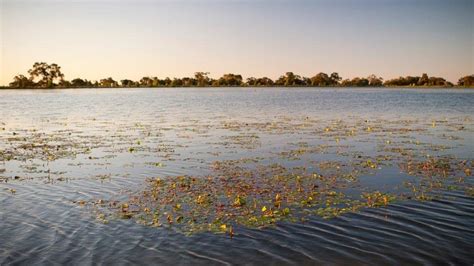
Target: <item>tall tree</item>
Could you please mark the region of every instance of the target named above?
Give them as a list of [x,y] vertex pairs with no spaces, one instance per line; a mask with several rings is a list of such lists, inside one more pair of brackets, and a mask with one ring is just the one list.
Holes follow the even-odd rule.
[[419,86],[424,86],[429,85],[429,78],[427,74],[425,73],[423,73],[421,77],[418,79],[417,84]]
[[205,87],[210,85],[211,83],[211,79],[208,77],[209,73],[210,72],[195,72],[195,76],[196,84],[198,87]]
[[61,71],[61,67],[54,63],[50,65],[44,62],[39,62],[41,63],[36,62],[33,66],[28,72],[31,76],[31,80],[39,79],[38,84],[41,87],[50,88],[54,86],[54,82],[57,78],[61,81],[63,80],[64,76]]
[[367,78],[367,79],[369,83],[368,84],[369,86],[374,87],[378,87],[383,85],[383,79],[381,77],[377,77],[377,76],[373,74],[371,75]]
[[332,82],[333,85],[338,85],[339,83],[342,79],[337,72],[333,72],[332,74],[331,72],[330,78]]

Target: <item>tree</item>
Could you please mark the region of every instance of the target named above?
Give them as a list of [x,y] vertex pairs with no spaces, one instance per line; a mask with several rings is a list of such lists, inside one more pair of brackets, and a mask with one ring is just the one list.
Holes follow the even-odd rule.
[[260,86],[272,86],[274,85],[274,81],[271,79],[267,77],[262,77],[257,80],[257,84]]
[[367,78],[367,79],[369,83],[367,84],[370,86],[374,87],[378,87],[383,85],[383,79],[381,77],[377,77],[377,76],[373,74],[371,75]]
[[183,83],[181,79],[175,78],[174,77],[170,84],[171,87],[182,87]]
[[389,86],[445,86],[449,87],[453,86],[453,84],[440,77],[429,77],[425,72],[421,77],[417,76],[411,76],[401,77],[394,79],[389,80],[384,83],[384,85]]
[[208,77],[209,73],[210,72],[195,72],[195,76],[196,84],[198,87],[205,87],[210,85],[211,83],[211,79]]
[[166,77],[163,81],[163,86],[168,87],[170,87],[172,83],[172,80],[168,77]]
[[152,82],[152,87],[158,87],[160,85],[160,81],[157,77],[153,77]]
[[366,78],[365,78],[356,77],[349,81],[350,80],[346,80],[342,82],[343,86],[361,87],[364,87],[369,86],[369,80]]
[[71,86],[74,87],[83,87],[87,86],[87,82],[86,81],[79,78],[76,78],[71,81]]
[[[89,81],[85,79],[76,78],[69,82],[65,80],[60,66],[56,64],[50,64],[43,62],[36,62],[28,72],[30,77],[18,74],[8,86],[15,88],[22,88],[39,87],[43,88],[62,87],[169,87],[196,87],[219,86],[253,86],[258,87],[267,86],[285,86],[289,87],[306,86],[351,86],[355,87],[376,86],[441,86],[450,87],[454,84],[441,77],[431,77],[424,73],[420,76],[410,76],[400,77],[384,81],[382,78],[372,74],[366,78],[354,77],[356,78],[342,80],[338,73],[334,72],[329,75],[325,73],[321,72],[310,78],[298,75],[292,72],[287,72],[274,81],[267,77],[258,78],[254,77],[250,77],[243,81],[242,75],[229,73],[225,74],[218,79],[213,79],[209,77],[209,72],[195,72],[193,77],[187,77],[170,79],[169,77],[160,80],[156,77],[144,77],[138,81],[126,79],[121,80],[120,83],[114,80],[110,77],[99,81]],[[460,86],[474,86],[474,75],[467,75],[459,79],[457,83]]]
[[281,86],[299,86],[306,85],[304,80],[303,80],[301,76],[297,75],[296,75],[292,72],[286,72],[286,74],[281,76],[280,77],[278,80],[276,80],[275,84]]
[[338,73],[334,72],[329,76],[328,74],[321,72],[319,73],[310,79],[310,84],[313,86],[325,87],[326,86],[334,86],[338,85],[341,78],[340,78]]
[[71,82],[67,81],[68,80],[61,79],[58,84],[58,87],[63,88],[67,88],[71,87]]
[[33,65],[32,69],[28,70],[28,72],[32,78],[29,79],[34,80],[38,78],[39,78],[38,84],[40,87],[49,88],[53,87],[55,85],[54,82],[56,79],[63,80],[64,76],[61,71],[61,67],[54,63],[50,65],[44,62],[39,63],[37,62]]
[[252,87],[258,86],[257,83],[257,78],[253,77],[248,77],[250,78],[247,78],[246,84],[249,86],[254,86]]
[[35,85],[33,81],[23,75],[18,75],[14,77],[13,82],[12,82],[8,85],[13,88],[27,88],[34,87]]
[[138,87],[139,85],[139,83],[132,80],[126,79],[122,80],[121,81],[121,86],[124,87]]
[[118,82],[114,80],[110,77],[106,79],[101,79],[99,83],[99,86],[102,87],[107,87],[105,88],[114,87],[118,87]]
[[253,77],[247,78],[246,86],[260,87],[264,87],[273,86],[274,84],[273,80],[267,77],[258,78]]
[[470,75],[462,77],[459,79],[457,84],[460,86],[471,87],[469,86],[474,86],[474,74],[472,75]]
[[368,78],[364,78],[356,77],[351,80],[350,79],[346,79],[342,81],[340,85],[344,87],[359,87],[376,86],[374,85],[370,85],[370,78],[378,79],[378,78],[370,76]]
[[224,74],[222,77],[215,81],[214,81],[212,85],[215,86],[240,86],[244,85],[242,76],[240,74],[236,74],[228,73],[229,74]]
[[185,87],[191,87],[196,86],[196,80],[193,78],[188,77],[184,77],[183,79],[182,77],[182,86]]
[[351,80],[347,79],[346,79],[342,81],[340,85],[344,87],[350,87],[351,85]]
[[145,87],[152,87],[153,83],[153,79],[149,77],[143,77],[140,81],[140,86]]
[[448,85],[445,79],[444,78],[436,77],[430,77],[429,80],[428,85],[431,86],[446,86]]
[[332,81],[333,84],[336,85],[342,80],[342,79],[337,72],[333,72],[330,77]]
[[423,73],[421,77],[418,80],[416,85],[420,86],[424,86],[429,85],[429,78],[427,74],[425,73]]
[[317,86],[321,87],[330,85],[331,81],[330,82],[330,77],[325,73],[321,72],[311,78],[311,85],[313,86]]
[[384,82],[384,85],[389,86],[414,86],[418,84],[418,81],[420,81],[420,77],[418,76],[407,76],[405,77],[401,77],[393,79],[388,80]]

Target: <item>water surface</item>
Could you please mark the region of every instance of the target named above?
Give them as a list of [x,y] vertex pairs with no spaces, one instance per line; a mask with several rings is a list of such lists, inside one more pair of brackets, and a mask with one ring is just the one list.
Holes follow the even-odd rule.
[[[474,157],[474,91],[453,89],[385,89],[235,88],[141,88],[137,89],[1,90],[0,96],[0,264],[62,264],[66,263],[149,264],[300,264],[438,264],[445,263],[473,265],[474,221],[473,178],[466,169],[472,169]],[[201,178],[216,176],[215,163],[238,162],[239,166],[251,169],[277,164],[287,168],[289,172],[304,168],[304,172],[335,176],[355,169],[360,170],[354,180],[333,188],[359,200],[361,193],[379,191],[400,196],[387,206],[360,209],[327,219],[317,215],[306,215],[304,221],[282,221],[273,226],[257,228],[234,224],[235,236],[205,231],[189,235],[176,226],[149,227],[131,219],[100,218],[93,203],[99,201],[126,202],[146,189],[148,178],[186,176]],[[440,160],[452,164],[448,173],[432,172],[443,168],[416,169],[412,166]],[[115,211],[106,207],[99,210],[109,214]],[[419,191],[429,196],[424,200]]]

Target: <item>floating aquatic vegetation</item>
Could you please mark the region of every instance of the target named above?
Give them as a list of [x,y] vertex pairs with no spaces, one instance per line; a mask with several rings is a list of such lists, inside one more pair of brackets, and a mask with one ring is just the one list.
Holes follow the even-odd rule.
[[224,136],[221,138],[225,141],[218,144],[220,144],[224,146],[227,146],[236,145],[246,149],[254,149],[260,146],[261,144],[260,140],[258,135],[254,134],[238,134],[240,135]]
[[[78,199],[79,206],[93,206],[97,221],[106,223],[114,218],[125,218],[150,226],[172,226],[188,233],[208,231],[237,235],[240,226],[255,228],[272,226],[280,221],[295,222],[314,216],[330,218],[365,208],[385,207],[395,200],[431,200],[440,190],[461,191],[472,197],[472,158],[458,158],[448,155],[463,147],[459,140],[468,138],[473,131],[473,123],[462,118],[457,119],[403,120],[369,119],[352,116],[346,119],[325,119],[314,117],[278,116],[264,122],[251,118],[238,119],[222,117],[207,121],[185,118],[173,123],[159,117],[155,122],[113,122],[92,118],[87,121],[54,121],[55,129],[47,132],[36,129],[25,129],[7,126],[0,133],[0,182],[23,182],[27,180],[39,180],[43,183],[59,183],[77,179],[81,172],[89,173],[79,178],[88,178],[90,182],[113,184],[119,178],[130,179],[121,186],[133,185],[127,193],[115,192],[120,195],[119,200],[102,200]],[[402,178],[397,183],[389,178],[399,171]],[[145,176],[149,177],[140,188],[139,184]],[[362,182],[375,181],[375,185]]]
[[[400,168],[412,176],[424,177],[414,182],[404,182],[405,187],[410,191],[364,191],[357,182],[360,175],[367,173],[367,169],[376,169],[387,160],[392,160],[392,156],[379,156],[374,159],[367,159],[358,155],[359,162],[348,164],[338,161],[327,161],[316,163],[317,172],[311,172],[305,167],[288,168],[279,164],[261,165],[260,160],[251,158],[226,161],[217,161],[212,164],[213,174],[208,176],[183,176],[148,179],[144,189],[131,194],[128,201],[113,203],[109,209],[99,209],[100,217],[117,217],[134,220],[150,227],[173,226],[185,233],[194,233],[208,231],[219,233],[227,233],[234,237],[236,228],[243,226],[253,228],[264,228],[283,221],[296,222],[315,215],[326,219],[333,218],[346,213],[358,211],[362,208],[384,207],[397,200],[432,200],[435,190],[446,189],[458,189],[451,181],[461,184],[464,180],[455,177],[462,173],[467,177],[471,175],[472,161],[460,161],[450,157],[430,158],[424,161],[410,160],[404,164],[400,164]],[[466,186],[466,195],[472,195],[472,187]],[[358,188],[359,193],[346,193]]]
[[[214,162],[213,168],[215,172],[213,176],[183,176],[148,179],[143,190],[131,194],[128,201],[109,204],[107,209],[99,208],[102,218],[115,217],[134,220],[142,224],[156,227],[165,226],[174,226],[186,233],[193,233],[205,231],[234,233],[234,228],[241,226],[256,228],[272,226],[281,221],[297,221],[303,219],[309,215],[318,215],[324,218],[332,218],[344,213],[356,211],[363,207],[379,207],[386,206],[398,197],[394,195],[377,191],[371,193],[365,192],[356,196],[348,196],[343,192],[348,186],[346,175],[325,176],[312,172],[308,172],[303,168],[293,168],[289,169],[277,164],[264,166],[260,165],[251,169],[242,166],[242,161]],[[352,176],[352,181],[357,177]]]

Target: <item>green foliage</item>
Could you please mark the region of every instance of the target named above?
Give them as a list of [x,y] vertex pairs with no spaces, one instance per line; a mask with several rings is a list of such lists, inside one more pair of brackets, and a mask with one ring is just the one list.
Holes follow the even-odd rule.
[[387,86],[441,86],[452,87],[453,85],[452,83],[447,81],[443,78],[437,77],[429,77],[425,72],[421,77],[417,76],[409,76],[392,79],[385,81],[384,85]]
[[85,80],[78,78],[74,79],[73,79],[70,84],[71,87],[94,87],[94,84],[86,79]]
[[[120,83],[110,77],[96,81],[89,81],[86,79],[76,78],[71,81],[64,80],[64,75],[61,71],[61,67],[56,64],[48,64],[44,62],[37,63],[33,65],[32,69],[28,70],[30,77],[22,75],[17,75],[9,85],[10,88],[32,88],[36,87],[45,88],[51,88],[55,87],[66,88],[92,88],[99,87],[104,88],[127,87],[236,87],[242,87],[246,86],[255,87],[364,87],[398,86],[426,86],[451,87],[453,84],[440,77],[429,77],[425,72],[421,77],[417,76],[409,76],[392,79],[383,82],[382,78],[372,74],[366,78],[362,77],[355,77],[351,79],[342,80],[338,73],[334,72],[329,75],[327,73],[321,72],[310,78],[298,75],[292,72],[287,72],[274,81],[267,77],[249,77],[244,81],[242,75],[238,74],[228,73],[217,79],[213,79],[209,76],[210,72],[195,72],[194,77],[172,78],[144,77],[137,81],[126,79],[120,80]],[[459,86],[470,87],[474,86],[474,75],[470,75],[460,78],[457,84]]]
[[261,78],[249,77],[251,78],[247,78],[247,82],[245,83],[249,86],[256,87],[268,87],[276,85],[272,82],[274,81],[267,77],[263,77]]
[[23,88],[34,87],[35,84],[34,83],[31,79],[28,78],[23,75],[17,75],[19,76],[15,76],[13,82],[12,82],[8,85],[13,88]]
[[124,87],[139,87],[140,84],[139,83],[132,80],[126,79],[122,80],[121,81],[121,86]]
[[196,86],[199,87],[206,87],[212,84],[212,80],[208,77],[209,73],[210,72],[196,72],[195,75]]
[[339,74],[335,72],[330,75],[330,76],[325,73],[321,73],[323,72],[319,73],[315,76],[310,79],[311,85],[314,86],[322,87],[329,86],[335,86],[339,85],[339,81],[342,79],[339,76]]
[[43,88],[50,88],[54,86],[54,82],[56,79],[63,80],[64,76],[61,71],[61,67],[54,63],[50,65],[44,62],[39,63],[37,61],[33,66],[28,72],[31,80],[39,79],[36,85]]
[[474,75],[468,75],[463,77],[458,80],[458,86],[471,87],[473,87],[474,85]]
[[292,72],[288,72],[284,75],[282,77],[281,75],[279,79],[275,81],[275,85],[282,86],[293,87],[298,86],[302,86],[306,85],[304,79],[300,77],[302,76],[296,75]]
[[220,78],[218,80],[214,81],[212,85],[215,86],[219,87],[223,86],[225,87],[229,86],[232,87],[243,86],[244,84],[242,76],[238,74],[234,74],[228,73],[230,74],[225,74]]
[[118,84],[118,82],[114,80],[110,77],[106,79],[101,79],[99,83],[99,86],[102,87],[119,87]]

